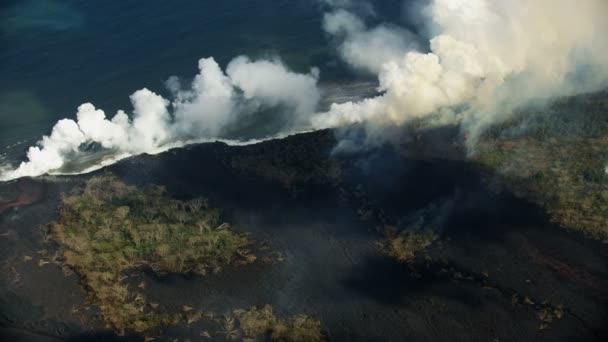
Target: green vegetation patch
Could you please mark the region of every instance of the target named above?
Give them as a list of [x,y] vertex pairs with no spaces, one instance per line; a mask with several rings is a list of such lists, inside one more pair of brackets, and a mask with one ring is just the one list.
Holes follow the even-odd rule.
[[234,315],[238,319],[240,330],[236,330],[233,318],[226,316],[224,329],[227,333],[231,331],[236,335],[242,332],[246,340],[257,339],[263,337],[268,337],[273,341],[304,342],[324,341],[320,322],[305,315],[298,315],[283,319],[276,316],[271,306],[267,305],[261,308],[253,307],[248,310],[235,310]]
[[540,107],[538,112],[528,108],[516,113],[508,120],[489,128],[480,140],[474,159],[486,172],[486,181],[496,192],[505,190],[518,197],[538,205],[546,211],[553,222],[567,228],[575,230],[597,239],[608,239],[608,133],[608,92],[601,92],[562,98],[546,107]]
[[538,205],[545,209],[553,221],[561,226],[575,230],[597,239],[608,239],[608,175],[605,169],[608,158],[608,137],[582,137],[565,141],[557,139],[541,140],[529,137],[488,139],[481,142],[475,160],[490,172],[486,178],[489,185],[497,191],[506,190],[512,193],[517,197],[525,199]]
[[247,236],[233,232],[229,225],[220,221],[220,210],[207,207],[207,200],[199,199],[181,201],[168,198],[163,187],[151,186],[140,189],[123,183],[112,175],[91,178],[82,189],[77,189],[63,198],[60,210],[60,219],[51,225],[51,239],[59,244],[64,263],[80,275],[84,284],[94,300],[99,306],[107,323],[118,332],[123,333],[127,330],[141,332],[158,326],[174,324],[180,319],[178,315],[157,314],[154,305],[148,304],[143,294],[128,286],[124,281],[127,277],[126,271],[149,267],[157,273],[192,273],[203,274],[227,264],[252,262],[256,259],[247,249],[251,243]]
[[408,263],[413,261],[416,257],[418,255],[423,252],[437,239],[437,235],[431,230],[405,230],[398,233],[391,233],[385,241],[380,243],[380,247],[384,254],[397,260],[400,262]]

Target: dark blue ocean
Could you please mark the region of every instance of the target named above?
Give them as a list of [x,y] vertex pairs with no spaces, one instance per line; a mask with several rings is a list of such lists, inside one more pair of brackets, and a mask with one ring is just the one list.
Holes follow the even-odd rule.
[[[244,54],[253,58],[279,56],[292,70],[306,72],[314,65],[321,70],[321,84],[346,84],[365,77],[353,73],[341,63],[333,46],[322,30],[323,12],[328,9],[318,0],[233,0],[211,1],[189,0],[172,1],[160,0],[118,0],[114,1],[72,0],[0,0],[0,164],[15,163],[24,158],[27,148],[48,132],[59,118],[74,118],[78,104],[91,102],[111,116],[119,109],[130,111],[129,95],[143,86],[166,96],[164,81],[174,74],[187,80],[196,74],[198,58],[214,56],[223,68],[233,57]],[[385,1],[376,5],[375,20],[400,20],[400,1]]]

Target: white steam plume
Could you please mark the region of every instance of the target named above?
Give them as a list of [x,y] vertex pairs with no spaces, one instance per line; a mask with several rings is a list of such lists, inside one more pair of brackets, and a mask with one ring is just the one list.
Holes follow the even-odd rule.
[[[368,126],[400,125],[414,118],[432,117],[442,122],[460,122],[472,141],[488,124],[505,118],[513,109],[529,101],[595,90],[606,85],[608,78],[608,23],[605,19],[608,14],[608,0],[509,0],[433,0],[428,9],[434,33],[428,52],[410,51],[393,56],[404,46],[391,41],[392,35],[378,34],[380,28],[366,29],[359,18],[344,11],[338,11],[325,17],[324,28],[330,34],[342,36],[341,53],[351,65],[377,71],[382,95],[355,103],[334,104],[328,112],[317,115],[313,120],[315,127],[331,127],[364,122]],[[386,42],[397,50],[385,49],[377,52],[375,40]]]
[[[272,132],[278,135],[313,128],[317,129],[363,123],[376,140],[396,133],[394,128],[416,118],[431,118],[433,123],[460,123],[472,144],[487,125],[505,119],[514,109],[531,101],[596,90],[608,84],[608,20],[608,0],[432,0],[426,14],[430,18],[424,29],[433,32],[427,52],[418,50],[413,35],[406,30],[390,25],[380,25],[370,29],[353,13],[338,9],[324,17],[324,29],[338,40],[340,55],[353,67],[377,74],[382,95],[355,102],[333,104],[328,112],[312,115],[319,101],[318,70],[313,68],[309,74],[294,74],[277,60],[252,61],[245,57],[235,58],[224,72],[212,58],[199,61],[200,72],[190,86],[183,88],[178,78],[171,78],[167,83],[174,97],[172,102],[144,88],[130,96],[134,108],[132,116],[120,111],[111,119],[90,104],[79,106],[77,121],[65,119],[58,122],[51,132],[27,152],[28,159],[15,169],[1,173],[0,179],[12,179],[23,176],[36,176],[60,169],[83,153],[82,146],[95,143],[119,157],[156,151],[194,141],[227,137],[242,121],[253,120],[256,113],[273,108],[289,113]],[[343,5],[352,8],[354,0],[321,0],[333,7]]]
[[175,76],[169,79],[168,86],[173,92],[176,99],[172,102],[147,89],[138,90],[130,97],[133,107],[132,117],[119,110],[112,119],[108,119],[103,111],[88,103],[79,106],[75,121],[70,119],[61,120],[53,127],[52,133],[27,151],[27,161],[22,162],[16,169],[7,171],[0,175],[0,180],[8,180],[26,176],[36,176],[58,170],[68,163],[86,153],[81,151],[82,145],[96,143],[116,157],[155,152],[164,148],[179,146],[194,140],[223,139],[223,131],[238,120],[244,120],[261,109],[284,106],[291,117],[288,125],[283,125],[277,135],[302,130],[308,121],[305,117],[313,113],[320,97],[317,87],[318,70],[314,69],[308,74],[297,74],[290,71],[278,60],[268,60],[252,61],[245,57],[237,57],[230,63],[225,74],[213,58],[200,59],[199,64],[200,72],[187,90],[181,89],[180,82]]
[[415,36],[407,30],[398,27],[386,25],[380,25],[370,30],[367,30],[362,20],[353,14],[345,10],[339,10],[325,15],[323,25],[324,30],[332,35],[342,39],[339,50],[343,59],[356,68],[375,73],[379,73],[384,64],[400,60],[405,53],[417,47]]

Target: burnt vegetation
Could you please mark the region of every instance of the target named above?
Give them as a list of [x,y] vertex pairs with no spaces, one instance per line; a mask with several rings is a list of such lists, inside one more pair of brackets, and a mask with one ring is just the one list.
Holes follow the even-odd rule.
[[341,166],[339,161],[334,158],[330,158],[330,153],[335,143],[332,131],[315,132],[315,140],[311,141],[307,134],[293,136],[280,140],[274,140],[242,147],[237,155],[230,160],[230,166],[244,173],[251,173],[266,179],[277,182],[287,189],[292,191],[311,184],[326,185],[335,185],[341,181]]

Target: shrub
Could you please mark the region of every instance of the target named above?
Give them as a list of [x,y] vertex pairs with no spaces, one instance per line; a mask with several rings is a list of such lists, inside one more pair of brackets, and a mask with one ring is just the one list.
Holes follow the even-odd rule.
[[269,336],[272,341],[304,342],[322,341],[324,339],[321,330],[321,326],[320,322],[304,315],[297,315],[284,320],[279,318],[275,315],[271,306],[267,305],[261,308],[252,307],[248,310],[238,310],[234,312],[238,318],[241,330],[246,337],[251,338],[259,338],[265,336]]
[[437,239],[436,234],[429,230],[413,231],[406,230],[388,238],[382,245],[382,249],[385,254],[396,259],[401,262],[410,262],[421,252],[431,245],[433,241]]

